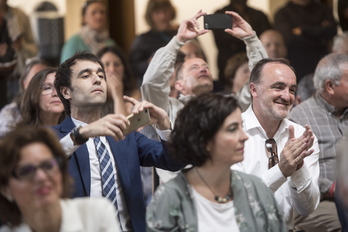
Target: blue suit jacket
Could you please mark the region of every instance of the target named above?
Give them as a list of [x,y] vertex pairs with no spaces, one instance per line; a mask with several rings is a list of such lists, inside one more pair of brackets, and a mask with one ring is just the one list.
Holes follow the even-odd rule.
[[[165,143],[149,139],[140,133],[136,132],[132,132],[123,140],[117,142],[111,137],[107,137],[112,153],[116,162],[117,173],[121,183],[128,210],[132,223],[134,231],[146,231],[145,220],[145,206],[140,173],[140,166],[153,166],[172,171],[176,171],[184,166],[174,161],[169,158],[166,150]],[[69,160],[69,172],[74,180],[74,192],[73,197],[77,197],[90,196],[91,184],[91,176],[88,150],[85,144],[79,147],[72,155]],[[61,124],[53,127],[56,131],[59,137],[61,138],[68,134],[75,126],[69,115]]]

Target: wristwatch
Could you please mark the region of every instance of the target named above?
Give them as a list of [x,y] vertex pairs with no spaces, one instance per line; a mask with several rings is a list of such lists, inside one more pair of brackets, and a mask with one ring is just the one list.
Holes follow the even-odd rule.
[[82,137],[82,136],[79,132],[80,128],[82,128],[82,126],[78,126],[80,127],[76,127],[71,131],[70,136],[75,146],[76,145],[81,145],[88,141],[88,138],[86,138]]

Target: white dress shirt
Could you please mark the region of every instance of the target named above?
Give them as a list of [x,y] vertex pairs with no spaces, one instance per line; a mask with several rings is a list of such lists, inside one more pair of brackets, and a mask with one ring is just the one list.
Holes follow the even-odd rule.
[[[268,170],[268,157],[264,142],[268,138],[265,131],[261,126],[252,109],[251,105],[242,115],[244,129],[250,138],[245,142],[244,159],[242,162],[233,165],[232,169],[238,170],[246,173],[255,175],[261,178],[264,183],[273,191],[277,202],[284,215],[288,229],[293,229],[293,210],[302,215],[307,215],[315,210],[320,200],[320,196],[318,184],[319,172],[319,150],[317,137],[315,137],[313,147],[314,153],[304,159],[305,164],[290,177],[285,178],[277,165]],[[276,133],[273,137],[277,144],[278,154],[280,160],[282,158],[281,153],[288,139],[288,129],[289,125],[293,125],[295,130],[295,138],[300,137],[305,130],[305,128],[286,119],[284,119]]]

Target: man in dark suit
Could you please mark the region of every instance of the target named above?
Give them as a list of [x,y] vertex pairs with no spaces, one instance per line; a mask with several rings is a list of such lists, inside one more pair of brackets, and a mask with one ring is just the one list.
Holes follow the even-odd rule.
[[[62,123],[54,127],[61,139],[61,143],[69,157],[69,170],[75,182],[74,187],[74,197],[90,196],[95,197],[106,197],[112,201],[118,210],[118,217],[122,231],[145,231],[145,207],[140,174],[140,166],[153,166],[174,171],[180,169],[181,165],[170,159],[167,155],[164,142],[159,142],[148,139],[143,135],[137,132],[133,132],[124,137],[123,132],[130,122],[123,114],[110,114],[100,119],[100,107],[106,102],[107,88],[104,66],[96,56],[90,53],[78,53],[60,65],[56,75],[55,87],[60,98],[63,103],[68,116]],[[161,138],[165,140],[170,133],[170,121],[165,111],[146,101],[139,102],[132,98],[123,97],[134,105],[133,114],[147,109],[150,113],[151,121],[155,123]]]

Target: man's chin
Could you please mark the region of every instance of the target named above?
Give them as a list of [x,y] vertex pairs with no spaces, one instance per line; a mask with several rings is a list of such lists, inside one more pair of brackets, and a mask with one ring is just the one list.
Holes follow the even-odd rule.
[[205,85],[200,85],[195,88],[192,92],[195,94],[193,95],[197,95],[205,93],[210,92],[213,90],[213,85],[211,84],[203,84]]

